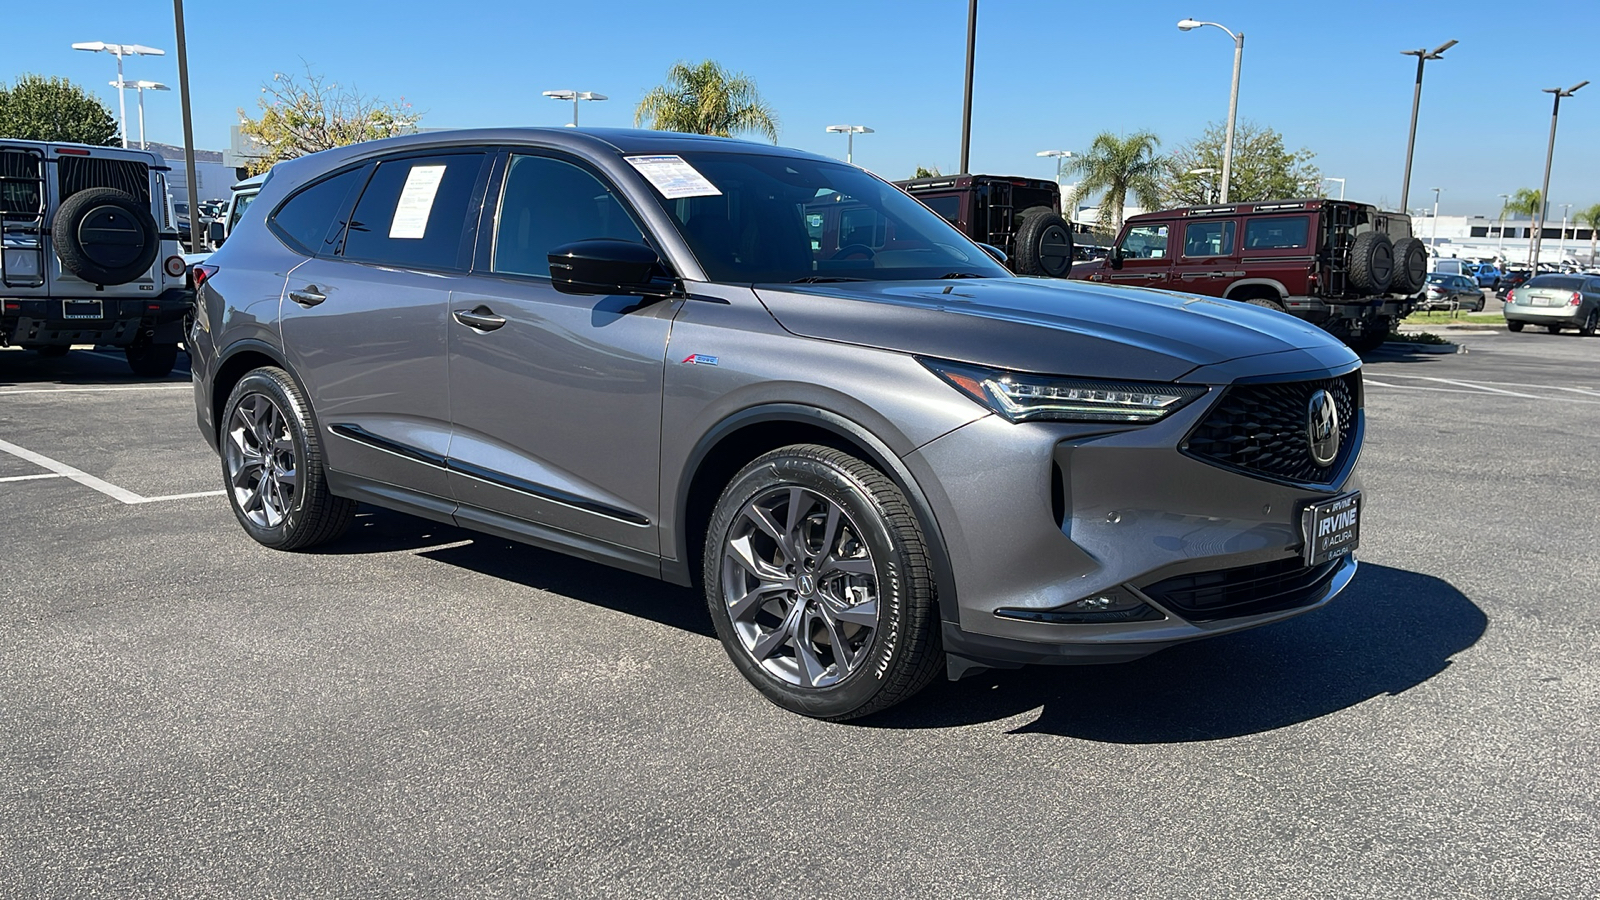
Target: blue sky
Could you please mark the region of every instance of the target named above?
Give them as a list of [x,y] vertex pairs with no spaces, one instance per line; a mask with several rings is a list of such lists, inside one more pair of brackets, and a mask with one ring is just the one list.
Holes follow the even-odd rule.
[[[1174,23],[1190,15],[1246,32],[1239,116],[1280,130],[1291,147],[1310,147],[1326,175],[1347,177],[1347,196],[1372,202],[1398,203],[1415,62],[1398,51],[1461,40],[1442,60],[1428,63],[1410,205],[1432,204],[1432,186],[1444,187],[1441,214],[1496,214],[1499,193],[1540,185],[1552,99],[1540,89],[1600,78],[1600,18],[1593,0],[1553,0],[1522,6],[1500,2],[1292,4],[1245,2],[1068,3],[1061,0],[980,0],[972,170],[1052,177],[1053,161],[1034,156],[1041,149],[1083,150],[1098,131],[1154,130],[1171,148],[1226,116],[1233,46],[1216,28],[1180,33]],[[890,178],[907,177],[917,165],[958,168],[966,10],[964,0],[760,2],[560,2],[383,3],[283,0],[263,5],[200,1],[187,6],[197,145],[223,149],[240,107],[253,111],[263,82],[304,65],[373,96],[411,101],[429,127],[565,124],[572,106],[541,97],[543,89],[567,88],[605,93],[610,101],[583,104],[583,124],[631,127],[633,107],[674,61],[711,58],[753,77],[781,119],[781,144],[844,157],[844,137],[823,133],[827,124],[856,122],[878,130],[856,139],[856,162]],[[10,40],[0,60],[0,81],[30,72],[65,76],[98,92],[115,112],[114,58],[68,49],[73,41],[140,43],[168,50],[168,57],[128,59],[126,76],[177,84],[171,4],[154,0],[75,0],[66,16],[60,4],[11,4],[5,18]],[[1600,83],[1564,101],[1550,196],[1555,203],[1600,204]],[[150,139],[182,143],[176,91],[146,96]]]

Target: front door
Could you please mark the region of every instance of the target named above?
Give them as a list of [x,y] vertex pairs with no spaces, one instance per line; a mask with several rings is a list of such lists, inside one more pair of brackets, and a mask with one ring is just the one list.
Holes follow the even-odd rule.
[[556,246],[583,239],[608,238],[645,242],[639,226],[613,188],[600,176],[570,159],[517,153],[503,163],[486,217],[492,242],[481,250],[471,283],[451,292],[448,334],[451,417],[450,478],[462,523],[550,536],[550,530],[657,555],[658,481],[664,353],[677,302],[626,296],[579,296],[560,293],[550,283],[547,253]]
[[1121,269],[1107,268],[1104,274],[1106,283],[1153,287],[1168,287],[1172,263],[1169,252],[1174,223],[1169,221],[1151,221],[1128,227],[1120,245]]

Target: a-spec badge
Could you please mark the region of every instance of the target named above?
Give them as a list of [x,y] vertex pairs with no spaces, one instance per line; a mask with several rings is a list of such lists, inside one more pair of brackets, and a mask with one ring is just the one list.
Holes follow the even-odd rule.
[[695,353],[690,355],[681,361],[683,364],[696,365],[719,366],[719,358],[715,356]]
[[1325,467],[1331,465],[1337,457],[1340,449],[1340,439],[1337,407],[1332,397],[1325,390],[1318,390],[1311,396],[1308,406],[1307,435],[1310,452],[1313,460],[1318,466]]

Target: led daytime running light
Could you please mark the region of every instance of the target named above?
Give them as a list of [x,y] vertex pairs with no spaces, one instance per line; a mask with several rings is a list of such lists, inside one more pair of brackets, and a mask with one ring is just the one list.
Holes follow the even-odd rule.
[[1146,423],[1158,421],[1207,392],[1204,386],[1073,379],[989,369],[973,366],[924,360],[924,364],[956,388],[1012,422],[1035,420]]

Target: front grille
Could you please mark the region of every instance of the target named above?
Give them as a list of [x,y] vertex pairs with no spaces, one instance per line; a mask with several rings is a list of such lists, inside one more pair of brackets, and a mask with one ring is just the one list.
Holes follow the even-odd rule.
[[91,188],[113,188],[127,193],[147,206],[150,202],[149,168],[146,164],[134,161],[74,156],[61,156],[58,161],[61,202],[78,192]]
[[[1357,450],[1357,414],[1361,407],[1360,372],[1356,371],[1337,378],[1297,382],[1230,386],[1206,417],[1194,429],[1181,447],[1187,454],[1218,465],[1277,480],[1313,484],[1331,484],[1343,474],[1346,464]],[[1314,392],[1328,390],[1337,410],[1341,445],[1335,460],[1328,466],[1318,466],[1311,456],[1308,431],[1308,407]]]
[[1157,602],[1192,621],[1202,622],[1292,609],[1316,601],[1344,560],[1340,557],[1311,568],[1306,566],[1301,558],[1296,557],[1268,563],[1174,577],[1144,588],[1144,593]]

